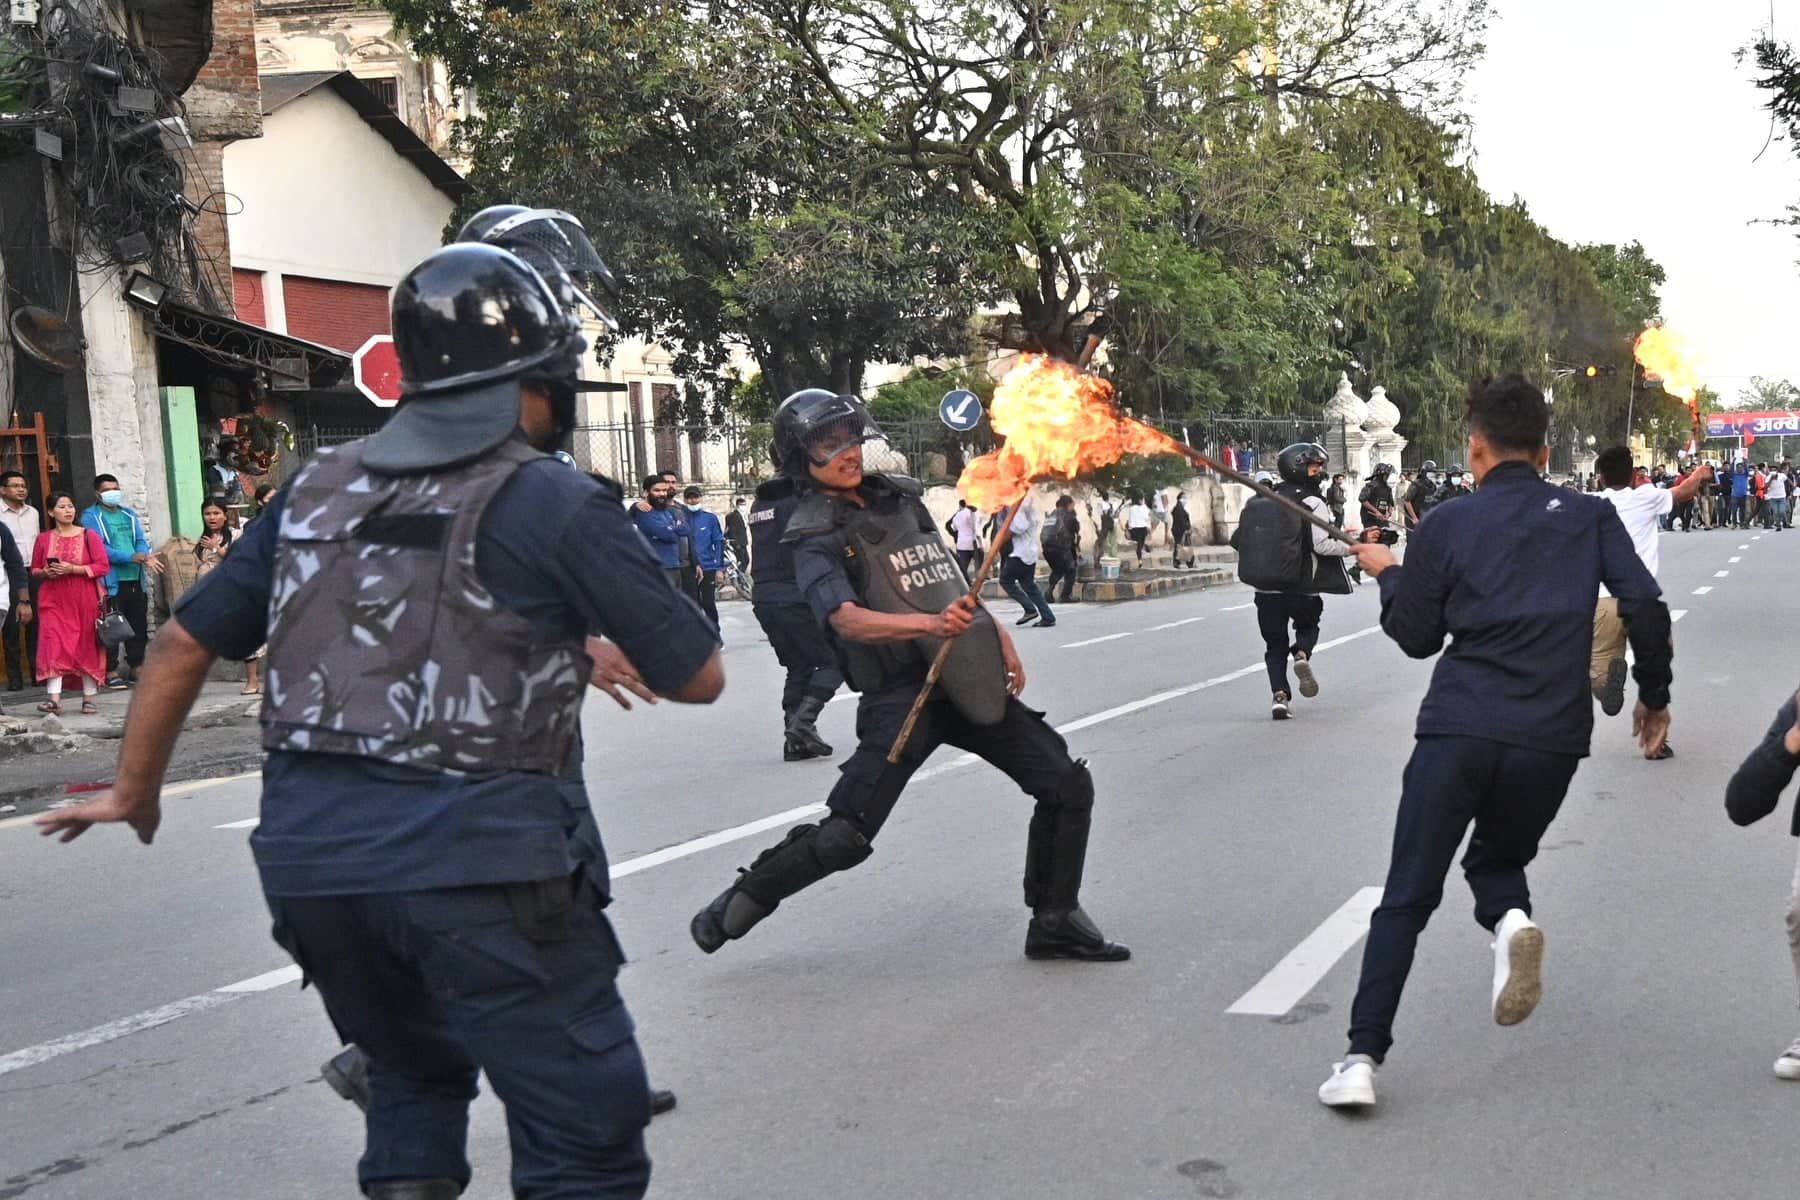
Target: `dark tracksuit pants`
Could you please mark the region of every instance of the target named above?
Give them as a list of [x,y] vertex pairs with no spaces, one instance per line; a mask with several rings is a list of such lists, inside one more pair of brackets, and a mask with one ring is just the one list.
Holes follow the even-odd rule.
[[823,703],[834,695],[845,679],[809,605],[803,602],[755,601],[752,612],[767,637],[779,663],[786,671],[782,702],[783,714],[791,714],[802,700],[810,696]]
[[[1260,632],[1265,643],[1265,661],[1272,691],[1291,694],[1286,667],[1294,653],[1304,653],[1310,656],[1318,641],[1324,605],[1322,596],[1299,593],[1259,593],[1254,597]],[[1293,640],[1289,639],[1289,623],[1293,624]]]
[[[1062,603],[1070,602],[1077,575],[1076,555],[1071,549],[1045,546],[1043,552],[1050,569],[1049,579],[1044,589],[1046,596]],[[1057,595],[1059,582],[1061,586],[1061,595]]]
[[20,621],[19,607],[16,603],[8,609],[0,635],[4,637],[9,686],[35,683],[38,620],[35,610],[31,622]]
[[341,1037],[362,1047],[370,1057],[367,1148],[357,1170],[362,1186],[386,1180],[471,1179],[466,1152],[468,1109],[481,1070],[506,1108],[511,1146],[513,1195],[530,1200],[637,1200],[645,1194],[651,1170],[642,1135],[650,1117],[645,1067],[615,978],[622,956],[598,897],[579,874],[567,880],[383,894],[268,898],[276,939],[295,959],[318,990]]
[[135,670],[142,665],[146,651],[148,627],[148,607],[147,594],[143,580],[119,582],[117,593],[110,600],[114,610],[123,615],[134,631],[133,637],[109,653],[109,660],[115,672],[119,666],[127,664]]
[[1441,901],[1445,879],[1457,849],[1471,824],[1475,827],[1461,865],[1475,900],[1475,920],[1490,932],[1509,909],[1533,910],[1524,868],[1536,857],[1540,840],[1559,809],[1580,760],[1574,754],[1550,753],[1474,737],[1420,736],[1405,771],[1388,875],[1381,903],[1373,913],[1351,1018],[1350,1051],[1382,1060],[1393,1042],[1392,1027],[1414,956],[1417,939]]

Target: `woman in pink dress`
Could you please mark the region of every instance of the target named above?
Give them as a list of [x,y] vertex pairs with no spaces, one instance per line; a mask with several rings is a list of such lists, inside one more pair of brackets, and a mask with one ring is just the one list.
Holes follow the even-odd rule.
[[37,614],[39,625],[38,679],[45,684],[50,697],[39,710],[54,714],[62,712],[60,698],[66,676],[79,678],[83,694],[82,713],[96,714],[95,698],[106,668],[105,654],[95,634],[110,561],[100,536],[79,524],[73,498],[67,493],[53,493],[44,509],[52,525],[38,536],[32,555],[31,574],[37,582]]

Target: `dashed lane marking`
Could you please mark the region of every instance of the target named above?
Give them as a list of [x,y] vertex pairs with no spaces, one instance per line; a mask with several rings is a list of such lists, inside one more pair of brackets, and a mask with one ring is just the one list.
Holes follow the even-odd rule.
[[212,828],[223,830],[243,829],[256,827],[259,823],[259,818],[254,817],[217,825]]
[[1683,609],[1671,610],[1671,623],[1677,622],[1687,615],[1689,610]]
[[1703,596],[1709,594],[1714,588],[1710,585],[1706,585],[1694,589],[1693,594],[1699,596]]
[[1383,888],[1370,886],[1362,888],[1317,927],[1255,985],[1225,1011],[1233,1015],[1284,1016],[1322,981],[1337,962],[1367,934],[1373,911],[1380,902]]
[[1148,632],[1162,631],[1204,621],[1205,616],[1197,616],[1149,627]]
[[[0,1076],[75,1052],[103,1044],[299,980],[300,968],[289,965],[71,1035],[24,1048],[0,1057]],[[619,879],[824,813],[823,803],[798,807],[627,859],[611,866],[611,878]],[[1057,727],[1059,733],[1066,735],[1262,672],[1265,665],[1259,662],[1241,669],[1122,704]],[[975,755],[966,753],[917,773],[913,780],[924,781],[979,761]],[[1371,626],[1317,645],[1315,655],[1379,632],[1379,626]]]
[[1222,608],[1220,612],[1234,612],[1254,607],[1254,601],[1248,603]]
[[[188,782],[164,788],[161,794],[163,799],[195,793],[231,783],[259,778],[259,773],[251,772],[242,774]],[[37,813],[0,819],[0,831],[31,825],[35,822]],[[91,798],[91,794],[70,796],[72,802]]]
[[1064,644],[1059,648],[1078,648],[1101,643],[1115,641],[1133,636],[1133,632],[1125,631]]
[[1729,570],[1720,570],[1715,572],[1714,578],[1724,578],[1728,577],[1730,573]]
[[1728,563],[1735,564],[1742,562],[1742,556],[1732,556],[1728,558]]

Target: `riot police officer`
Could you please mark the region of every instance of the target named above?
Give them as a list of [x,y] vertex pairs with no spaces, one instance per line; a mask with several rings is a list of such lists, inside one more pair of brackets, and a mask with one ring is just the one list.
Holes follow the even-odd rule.
[[1395,499],[1390,480],[1393,470],[1392,464],[1378,463],[1373,470],[1371,479],[1363,488],[1359,496],[1361,523],[1366,528],[1385,528],[1392,525],[1395,508]]
[[1435,503],[1440,505],[1451,500],[1472,494],[1473,490],[1465,476],[1464,468],[1459,464],[1452,464],[1449,469],[1438,491]]
[[[1108,941],[1078,903],[1095,790],[1086,763],[1071,758],[1061,736],[1017,698],[1026,676],[1008,635],[966,593],[967,581],[921,499],[923,486],[908,477],[864,472],[862,445],[880,434],[859,397],[814,388],[787,397],[774,417],[774,452],[799,497],[782,540],[794,553],[796,582],[836,650],[852,688],[860,692],[857,749],[843,765],[823,820],[794,827],[693,918],[689,930],[708,954],[741,937],[796,892],[863,861],[912,775],[938,746],[947,743],[976,754],[1003,771],[1036,801],[1027,844],[1023,894],[1032,914],[1024,943],[1027,957],[1111,961],[1129,958],[1127,947]],[[937,693],[928,702],[898,764],[886,757],[926,676],[928,662],[946,638],[954,644]]]
[[816,727],[817,718],[844,680],[836,659],[795,580],[793,549],[783,540],[790,520],[801,499],[795,482],[784,475],[759,486],[747,522],[752,544],[753,612],[786,674],[782,700],[784,761],[800,761],[833,755],[833,747],[824,741]]
[[[403,375],[403,404],[377,435],[316,455],[159,632],[123,742],[115,789],[43,821],[70,839],[97,821],[128,821],[148,843],[160,819],[158,788],[175,737],[214,656],[242,658],[266,641],[269,685],[263,708],[264,793],[253,849],[279,941],[315,984],[340,1035],[369,1052],[367,1150],[357,1171],[364,1194],[377,1200],[452,1200],[470,1181],[465,1129],[480,1070],[506,1107],[513,1138],[512,1190],[520,1197],[642,1197],[650,1174],[642,1133],[649,1116],[644,1066],[615,979],[622,955],[602,908],[609,888],[596,833],[590,846],[564,781],[572,772],[580,705],[589,681],[621,680],[678,701],[709,703],[724,685],[715,635],[697,608],[674,593],[624,517],[619,495],[548,457],[574,420],[574,370],[584,339],[541,276],[516,256],[490,245],[450,245],[421,262],[396,287],[391,318]],[[611,639],[604,663],[589,659],[595,633]]]
[[1422,463],[1417,477],[1403,498],[1410,526],[1417,526],[1438,502],[1439,481],[1436,461],[1428,459]]

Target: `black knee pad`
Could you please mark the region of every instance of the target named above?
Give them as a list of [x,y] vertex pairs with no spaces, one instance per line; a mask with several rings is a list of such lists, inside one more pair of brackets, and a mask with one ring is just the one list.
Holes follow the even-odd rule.
[[1091,810],[1095,799],[1095,791],[1092,776],[1085,759],[1074,760],[1070,768],[1059,781],[1053,794],[1042,798],[1068,811],[1080,811]]
[[833,871],[847,870],[872,856],[872,847],[868,839],[849,821],[834,815],[821,821],[812,840],[812,850],[819,864]]

